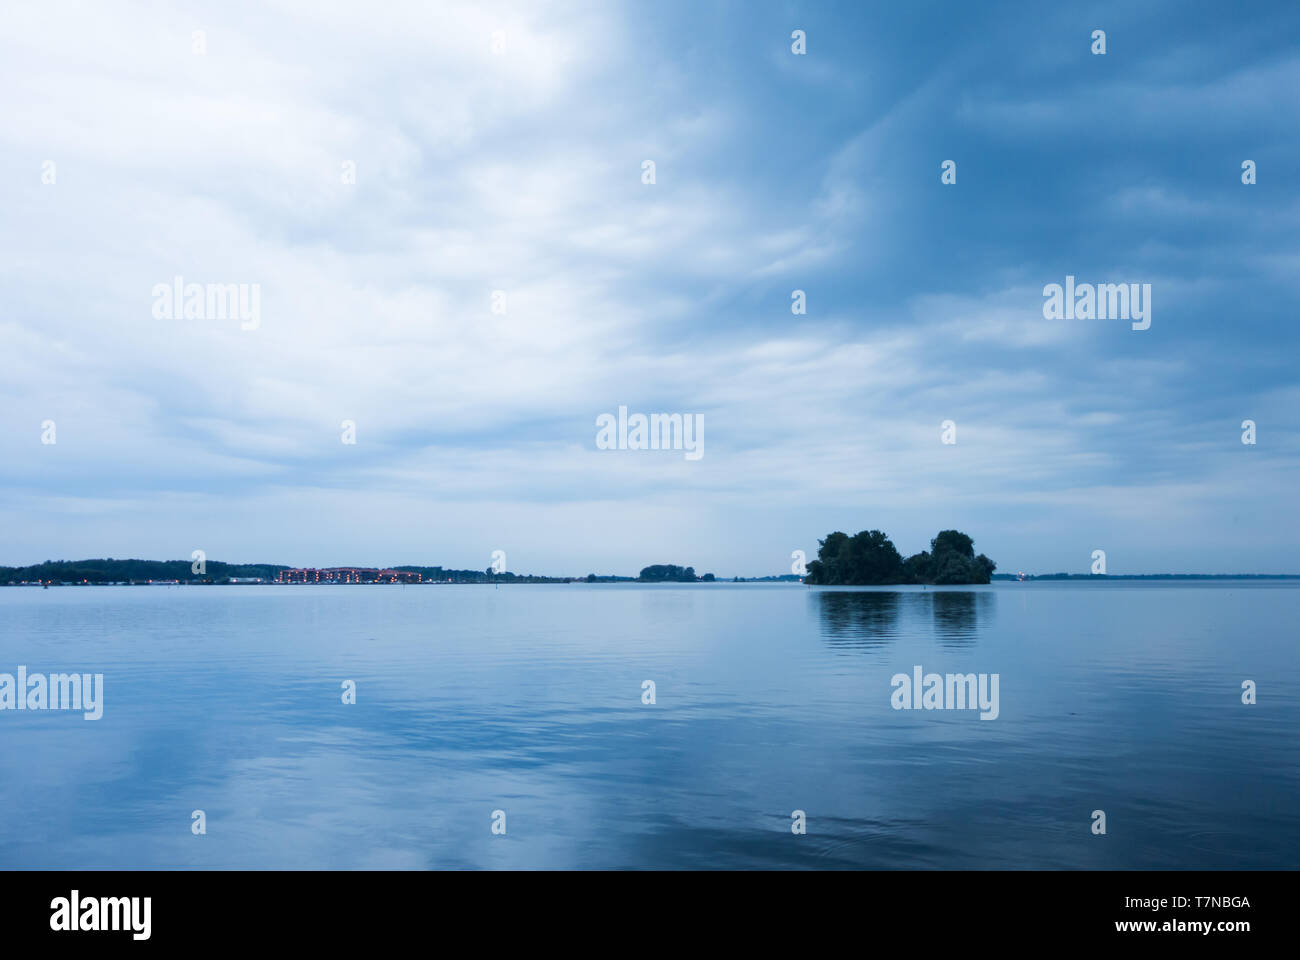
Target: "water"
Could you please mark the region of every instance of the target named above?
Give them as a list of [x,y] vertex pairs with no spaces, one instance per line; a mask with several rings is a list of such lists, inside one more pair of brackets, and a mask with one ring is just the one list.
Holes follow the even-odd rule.
[[[103,672],[104,717],[94,722],[68,711],[0,711],[0,867],[493,868],[1293,868],[1300,865],[1300,676],[1296,654],[1300,586],[1290,583],[1037,583],[966,589],[815,590],[796,585],[311,586],[0,589],[0,672]],[[999,674],[999,717],[988,721],[969,710],[893,710],[890,678],[919,664],[927,671]],[[1241,703],[1241,682],[1258,683],[1258,704]],[[341,703],[341,681],[356,681],[357,704]],[[191,834],[193,810],[206,811],[207,835]],[[793,810],[806,811],[807,835],[791,834]],[[491,834],[493,810],[506,811],[506,835]],[[1106,811],[1106,836],[1090,832],[1096,809]],[[642,704],[642,681],[655,681],[656,704]]]

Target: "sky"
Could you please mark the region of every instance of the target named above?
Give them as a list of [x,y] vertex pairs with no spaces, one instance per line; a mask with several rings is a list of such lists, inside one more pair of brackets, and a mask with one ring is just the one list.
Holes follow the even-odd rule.
[[[46,0],[0,6],[0,565],[106,556],[323,565],[425,564],[482,570],[499,549],[514,573],[632,575],[649,563],[678,563],[725,577],[783,574],[832,530],[883,529],[907,556],[944,528],[961,529],[1006,572],[1088,572],[1099,549],[1110,573],[1299,573],[1296,278],[1300,275],[1300,7],[1293,3],[597,3],[74,3]],[[1150,329],[1119,319],[1046,319],[1044,286],[1076,282],[1150,284]],[[597,418],[619,410],[703,418],[703,452],[598,448]],[[157,289],[182,283],[257,285],[257,318],[169,311]]]

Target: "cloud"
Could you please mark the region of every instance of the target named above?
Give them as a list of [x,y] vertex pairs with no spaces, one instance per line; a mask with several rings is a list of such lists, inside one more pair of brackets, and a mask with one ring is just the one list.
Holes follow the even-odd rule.
[[[1282,123],[1297,63],[1274,39],[1243,28],[1221,47],[1187,36],[1125,44],[1122,27],[1096,76],[1065,75],[1034,37],[1067,46],[1062,22],[996,27],[1016,56],[994,64],[971,48],[936,63],[917,60],[926,25],[904,10],[875,25],[855,14],[815,14],[806,60],[789,55],[787,15],[769,10],[722,36],[681,4],[655,11],[524,4],[356,5],[276,2],[236,20],[218,8],[7,7],[0,15],[0,60],[16,82],[0,86],[3,309],[0,313],[0,460],[7,563],[86,554],[184,556],[200,542],[215,559],[480,564],[491,549],[524,543],[537,572],[631,571],[654,559],[763,574],[830,527],[897,527],[919,542],[940,520],[996,542],[1013,565],[1063,567],[1106,516],[1127,519],[1113,535],[1139,563],[1177,563],[1171,532],[1190,522],[1233,545],[1230,567],[1292,569],[1284,547],[1255,556],[1222,505],[1243,496],[1286,521],[1295,512],[1277,479],[1295,465],[1293,327],[1296,192],[1282,170],[1297,135]],[[1067,274],[1154,284],[1153,329],[1042,319],[1042,286]],[[704,414],[705,459],[595,450],[595,417],[625,404],[635,411]],[[236,320],[155,320],[151,290],[178,275],[188,282],[259,284],[261,328],[244,332]],[[1260,421],[1260,449],[1242,451],[1234,425],[1248,415]],[[1260,184],[1243,188],[1235,172],[1247,154],[1260,161]],[[1193,55],[1214,60],[1189,78],[1172,68]],[[958,185],[939,184],[939,162],[958,160]],[[958,422],[957,446],[938,442],[943,419]],[[791,290],[807,291],[808,314],[791,314]],[[58,444],[39,443],[45,419],[58,423]],[[342,420],[357,423],[357,445],[340,443]],[[55,185],[39,180],[46,159],[58,164]],[[645,159],[656,161],[656,184],[640,180]]]

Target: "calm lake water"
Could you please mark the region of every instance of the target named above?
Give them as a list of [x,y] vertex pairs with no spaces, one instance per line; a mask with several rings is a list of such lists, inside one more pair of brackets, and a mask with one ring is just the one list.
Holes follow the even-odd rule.
[[[0,671],[104,673],[103,719],[56,711],[0,711],[0,867],[509,868],[1284,868],[1300,867],[1300,585],[1285,582],[1037,583],[968,589],[811,589],[796,584],[0,588]],[[893,710],[891,676],[924,672],[999,674],[999,716],[985,721],[973,710]],[[191,834],[193,810],[206,811],[207,835]],[[807,835],[792,834],[792,810],[806,811]],[[1106,836],[1092,835],[1092,811],[1105,810]],[[341,703],[342,681],[356,681],[356,705]],[[1242,681],[1258,684],[1257,704],[1242,704]],[[492,835],[493,810],[506,811],[506,835]],[[643,680],[654,681],[656,703],[642,704]]]

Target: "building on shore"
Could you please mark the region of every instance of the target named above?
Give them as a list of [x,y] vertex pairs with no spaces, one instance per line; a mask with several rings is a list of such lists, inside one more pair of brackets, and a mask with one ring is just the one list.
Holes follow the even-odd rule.
[[416,572],[374,568],[334,567],[336,568],[297,568],[280,571],[275,582],[284,584],[309,583],[422,583],[422,575]]

